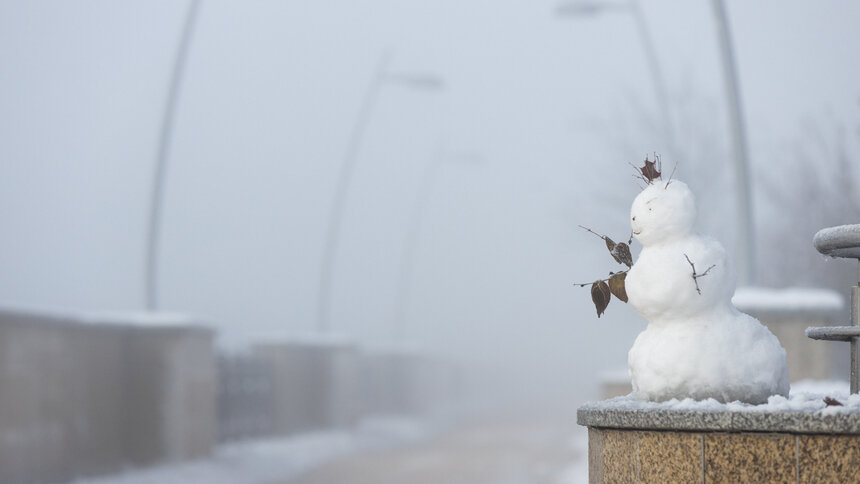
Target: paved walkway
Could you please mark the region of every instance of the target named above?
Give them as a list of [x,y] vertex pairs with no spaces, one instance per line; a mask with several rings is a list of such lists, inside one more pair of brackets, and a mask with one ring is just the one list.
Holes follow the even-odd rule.
[[288,484],[529,484],[570,484],[587,482],[585,433],[572,422],[508,418],[477,423],[447,432],[425,442],[389,450],[369,451],[335,460],[294,479]]

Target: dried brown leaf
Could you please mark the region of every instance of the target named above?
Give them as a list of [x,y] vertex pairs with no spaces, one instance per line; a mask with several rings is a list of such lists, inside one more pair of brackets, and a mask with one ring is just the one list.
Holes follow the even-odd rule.
[[596,307],[598,318],[603,314],[609,303],[611,298],[611,292],[609,287],[605,281],[597,281],[592,284],[591,292],[592,300]]
[[839,401],[833,398],[828,396],[823,399],[824,402],[826,406],[843,406],[843,404]]
[[609,279],[608,285],[611,292],[615,297],[624,302],[627,303],[628,299],[626,291],[625,283],[627,272],[623,272],[621,273],[617,273],[612,275]]
[[639,168],[643,177],[647,179],[650,184],[654,179],[660,178],[661,174],[657,166],[656,161],[649,161],[646,155],[643,167]]
[[629,268],[633,266],[632,256],[630,250],[629,245],[623,242],[616,244],[614,248],[610,251],[614,259],[619,263],[624,264]]
[[614,251],[617,244],[610,238],[606,236],[603,236],[604,239],[607,247],[611,254]]

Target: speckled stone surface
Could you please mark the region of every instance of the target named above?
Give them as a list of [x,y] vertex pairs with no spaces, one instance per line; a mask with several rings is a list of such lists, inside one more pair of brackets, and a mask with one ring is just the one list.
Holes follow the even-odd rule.
[[677,483],[696,483],[701,482],[703,460],[701,459],[703,442],[702,436],[696,433],[680,432],[642,431],[638,432],[639,445],[639,482],[660,483],[672,482]]
[[578,412],[578,423],[589,427],[589,482],[594,484],[617,482],[731,482],[860,483],[860,412],[852,408],[807,411],[795,410],[779,411],[752,406],[718,410],[713,409],[637,408],[634,404],[616,400],[583,405]]
[[797,440],[798,482],[807,482],[860,483],[860,442],[857,437],[838,435],[800,435]]
[[638,432],[611,432],[605,432],[604,439],[603,458],[604,468],[603,475],[605,483],[619,483],[638,482],[640,460],[638,450]]
[[789,434],[717,433],[708,433],[703,435],[704,441],[704,482],[747,483],[780,483],[797,482],[797,475],[795,449],[795,437]]
[[826,434],[860,434],[860,412],[824,415],[820,412],[788,412],[684,410],[636,410],[609,408],[597,402],[584,405],[577,410],[577,421],[580,425],[592,427],[660,430],[764,432],[780,432]]
[[724,432],[650,431],[631,429],[611,429],[590,427],[589,432],[589,480],[590,484],[671,482],[676,483],[753,483],[757,482],[816,483],[860,483],[860,435],[836,435],[746,432]]
[[589,429],[589,482],[593,484],[644,482],[700,483],[702,479],[702,452],[703,440],[700,434],[684,432],[632,431],[593,429]]

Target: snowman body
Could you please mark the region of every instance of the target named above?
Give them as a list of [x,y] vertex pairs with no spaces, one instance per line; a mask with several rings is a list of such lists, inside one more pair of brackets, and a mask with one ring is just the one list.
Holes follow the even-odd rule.
[[[631,224],[634,235],[644,248],[626,278],[626,291],[632,307],[648,321],[648,326],[636,339],[628,359],[634,394],[638,398],[657,402],[673,398],[716,399],[723,402],[739,400],[749,403],[764,403],[771,394],[787,396],[789,387],[785,352],[774,335],[757,320],[737,310],[730,301],[735,289],[735,271],[721,244],[713,238],[697,235],[692,229],[695,217],[695,203],[689,188],[679,181],[652,183],[635,199],[631,209]],[[699,277],[694,279],[693,264]]]

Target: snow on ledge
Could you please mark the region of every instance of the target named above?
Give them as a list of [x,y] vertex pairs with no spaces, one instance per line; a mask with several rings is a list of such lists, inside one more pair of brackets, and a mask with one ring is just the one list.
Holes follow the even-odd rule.
[[760,287],[739,287],[732,299],[733,304],[740,310],[778,312],[782,313],[795,312],[834,312],[842,310],[844,306],[843,297],[838,293],[829,289],[811,288],[784,288],[780,289]]
[[[582,408],[606,410],[635,411],[675,411],[769,413],[801,412],[828,415],[850,413],[860,413],[860,394],[849,394],[848,382],[839,381],[825,381],[805,380],[793,384],[788,398],[777,395],[771,396],[765,404],[755,405],[739,402],[721,403],[714,399],[696,400],[689,398],[655,402],[639,400],[630,395],[623,396],[595,402],[587,402]],[[843,404],[842,406],[828,406],[824,401],[825,396],[832,398]]]
[[77,324],[110,325],[161,328],[196,327],[208,327],[207,322],[202,318],[182,313],[135,311],[88,311],[47,307],[33,307],[9,305],[3,305],[0,309],[0,315],[34,324]]
[[308,346],[327,347],[341,347],[356,346],[356,341],[345,334],[339,333],[287,333],[280,331],[272,332],[255,332],[248,338],[252,346],[261,345],[267,346],[272,345]]
[[125,325],[143,327],[156,327],[160,328],[179,327],[202,326],[203,322],[199,318],[183,313],[155,312],[146,312],[101,311],[84,313],[71,316],[75,321],[88,324]]

